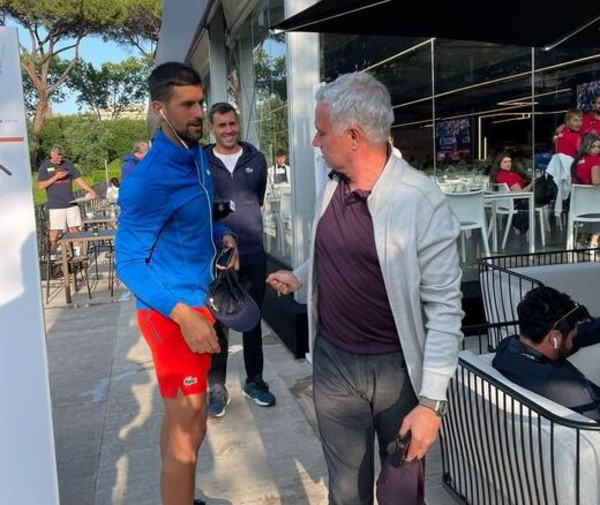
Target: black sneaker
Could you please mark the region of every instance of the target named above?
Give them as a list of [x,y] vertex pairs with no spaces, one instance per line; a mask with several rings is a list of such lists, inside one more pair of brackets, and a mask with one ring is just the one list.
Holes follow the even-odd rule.
[[276,404],[276,398],[269,390],[268,384],[262,380],[258,380],[246,384],[242,390],[243,396],[254,401],[257,405],[265,407],[272,406]]

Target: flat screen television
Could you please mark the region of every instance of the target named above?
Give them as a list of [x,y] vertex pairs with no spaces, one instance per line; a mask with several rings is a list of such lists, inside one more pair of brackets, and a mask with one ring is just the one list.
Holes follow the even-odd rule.
[[599,80],[578,85],[576,89],[577,99],[577,108],[581,109],[582,111],[587,112],[592,109],[592,102],[595,97],[600,95],[600,80]]
[[438,159],[448,158],[457,159],[462,155],[466,155],[471,150],[471,123],[468,118],[442,121],[437,122],[435,126],[436,132],[436,146]]

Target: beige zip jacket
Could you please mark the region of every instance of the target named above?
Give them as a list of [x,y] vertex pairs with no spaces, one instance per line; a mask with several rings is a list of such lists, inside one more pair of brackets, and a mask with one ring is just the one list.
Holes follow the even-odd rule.
[[[376,247],[388,296],[411,381],[416,394],[435,400],[445,399],[447,386],[457,367],[459,345],[462,340],[461,276],[457,248],[457,240],[460,230],[459,224],[442,192],[434,182],[400,158],[392,154],[367,201],[373,222]],[[335,177],[326,184],[318,202],[313,225],[309,259],[293,272],[308,289],[309,346],[312,352],[317,328],[318,314],[318,280],[314,260],[315,233],[320,219],[329,204],[338,182]]]

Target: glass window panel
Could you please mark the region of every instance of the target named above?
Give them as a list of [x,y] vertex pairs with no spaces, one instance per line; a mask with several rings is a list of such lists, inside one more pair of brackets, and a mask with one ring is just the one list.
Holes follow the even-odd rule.
[[527,48],[438,39],[435,45],[435,55],[436,169],[441,174],[480,171],[486,168],[493,154],[497,151],[508,148],[530,158],[532,109],[531,90],[531,50]]
[[230,58],[229,87],[229,96],[240,110],[242,129],[247,133],[241,137],[253,143],[266,157],[268,169],[268,185],[263,208],[264,238],[267,251],[287,263],[291,263],[292,253],[291,170],[289,166],[281,173],[276,169],[277,153],[286,154],[285,165],[289,163],[287,89],[285,33],[275,34],[268,28],[285,17],[283,0],[273,0],[260,5],[250,16],[240,31],[239,38]]
[[553,152],[552,140],[558,126],[563,123],[565,111],[576,106],[586,112],[591,110],[591,102],[594,92],[600,92],[600,54],[591,50],[563,50],[559,48],[550,51],[536,50],[535,55],[536,66],[535,79],[535,100],[536,104],[535,123],[536,151],[540,153]]
[[395,146],[401,150],[405,158],[419,168],[426,166],[431,167],[431,156],[433,140],[431,129],[426,127],[431,124],[432,113],[431,44],[428,39],[418,38],[358,36],[333,34],[324,34],[322,38],[323,54],[323,62],[322,81],[333,81],[340,74],[357,71],[368,71],[387,86],[391,96],[395,114],[392,135]]
[[[322,81],[330,81],[342,73],[357,71],[370,71],[387,85],[392,96],[395,118],[392,132],[395,144],[414,166],[429,172],[434,164],[442,177],[450,170],[460,173],[477,175],[478,181],[489,170],[494,153],[504,149],[510,150],[524,169],[532,173],[538,166],[536,154],[545,153],[545,160],[553,151],[552,139],[557,126],[562,124],[565,110],[577,106],[589,110],[592,96],[600,89],[600,55],[597,50],[556,48],[551,51],[533,50],[527,47],[438,39],[434,43],[434,85],[432,85],[432,60],[430,46],[425,39],[324,34],[322,38]],[[560,232],[554,230],[545,236],[550,247],[563,248]],[[512,252],[527,252],[527,242],[516,240]],[[472,266],[477,259],[471,253],[466,262]],[[539,229],[535,237],[539,245]],[[425,41],[424,47],[414,48]]]

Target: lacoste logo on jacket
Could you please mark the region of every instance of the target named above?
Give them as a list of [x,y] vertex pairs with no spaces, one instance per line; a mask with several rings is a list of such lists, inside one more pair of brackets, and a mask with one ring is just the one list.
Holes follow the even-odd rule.
[[184,386],[188,386],[187,387],[194,385],[198,383],[198,381],[197,377],[188,376],[184,378],[183,382]]
[[246,167],[245,170],[246,173],[253,173],[253,171],[254,171],[252,167]]

